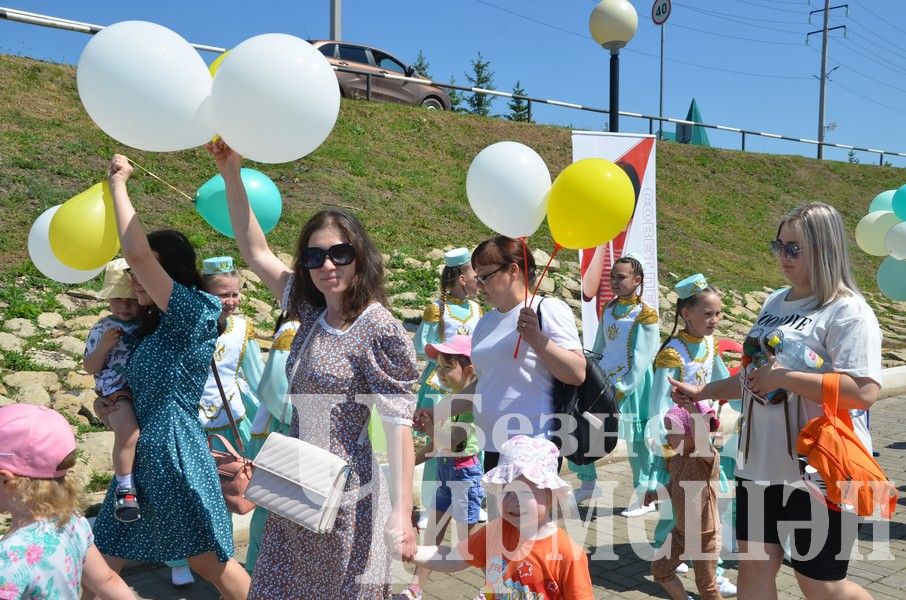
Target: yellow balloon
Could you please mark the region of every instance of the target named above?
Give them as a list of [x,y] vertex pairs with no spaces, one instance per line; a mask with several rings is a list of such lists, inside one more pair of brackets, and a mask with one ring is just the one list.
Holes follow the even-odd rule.
[[220,67],[222,62],[229,53],[229,51],[225,51],[212,62],[209,66],[209,71],[212,77],[214,77],[217,71]]
[[557,176],[547,196],[547,214],[550,231],[555,242],[564,248],[577,249],[591,248],[612,240],[625,228],[631,218],[635,203],[635,192],[631,180],[620,167],[609,161],[598,158],[586,158],[569,165]]
[[50,222],[49,231],[49,243],[54,255],[65,265],[74,269],[85,270],[95,269],[110,261],[116,255],[120,247],[113,208],[112,198],[107,182],[96,184],[62,204]]

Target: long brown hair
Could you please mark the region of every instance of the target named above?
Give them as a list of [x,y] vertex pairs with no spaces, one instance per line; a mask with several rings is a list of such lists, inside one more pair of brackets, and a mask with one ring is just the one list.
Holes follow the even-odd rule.
[[360,222],[351,214],[339,209],[327,209],[319,212],[310,218],[299,235],[293,269],[295,276],[288,296],[287,316],[292,319],[300,320],[303,306],[307,303],[317,308],[327,307],[325,297],[314,284],[309,270],[301,264],[301,255],[315,232],[325,228],[334,228],[341,232],[353,246],[355,253],[354,268],[355,272],[349,288],[344,292],[342,306],[345,322],[350,322],[359,316],[369,304],[376,301],[386,306],[387,302],[383,279],[383,260],[375,245]]

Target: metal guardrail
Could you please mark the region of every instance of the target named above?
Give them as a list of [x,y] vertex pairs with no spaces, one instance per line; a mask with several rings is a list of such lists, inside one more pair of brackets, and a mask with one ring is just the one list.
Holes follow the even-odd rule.
[[[648,121],[648,134],[655,134],[654,122],[658,122],[660,129],[666,123],[699,127],[740,134],[740,149],[745,152],[747,136],[754,136],[819,146],[871,153],[879,156],[879,165],[883,165],[886,156],[906,157],[906,152],[898,152],[879,149],[827,142],[722,125],[695,122],[681,119],[632,112],[618,111],[621,117],[635,118]],[[588,106],[558,100],[519,95],[502,91],[448,84],[417,77],[409,77],[392,73],[373,73],[346,67],[333,66],[334,70],[364,75],[366,79],[366,100],[372,100],[372,78],[376,77],[421,83],[443,88],[472,93],[496,96],[526,101],[528,121],[532,121],[532,104],[542,104],[601,114],[609,114],[609,109]],[[84,33],[94,35],[105,27],[87,23],[4,7],[0,7],[0,17],[11,21]],[[227,48],[198,44],[189,42],[191,46],[200,51],[219,53],[225,52]]]

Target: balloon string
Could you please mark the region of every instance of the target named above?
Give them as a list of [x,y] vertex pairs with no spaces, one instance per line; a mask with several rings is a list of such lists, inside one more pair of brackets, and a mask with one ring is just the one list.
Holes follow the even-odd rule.
[[[529,281],[527,268],[523,268],[524,280],[524,306],[528,306],[528,295]],[[522,244],[524,262],[522,266],[527,267],[528,262],[527,257],[528,252],[527,249],[526,237],[523,236],[518,239]],[[513,356],[514,360],[517,358],[522,338],[521,332],[518,337]]]
[[140,165],[130,158],[129,160],[131,164],[152,177],[158,180],[165,185],[175,192],[179,194],[185,198],[190,201],[194,201],[192,197],[177,188],[154,173],[144,167]]
[[[554,249],[537,282],[533,291],[531,299],[525,306],[530,306],[536,296],[542,280],[544,277],[557,254],[563,247],[557,243],[555,243]],[[519,349],[522,338],[521,332],[517,340],[516,348],[514,352],[514,360],[518,355]],[[528,292],[528,283],[526,286],[526,296]],[[529,276],[526,273],[526,282]],[[523,237],[523,245],[525,243]]]

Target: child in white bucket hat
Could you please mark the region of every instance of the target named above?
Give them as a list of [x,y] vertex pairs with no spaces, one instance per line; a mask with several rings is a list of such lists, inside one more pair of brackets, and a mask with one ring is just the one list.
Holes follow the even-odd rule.
[[120,257],[106,264],[103,287],[98,294],[98,298],[107,299],[110,315],[99,320],[90,330],[86,340],[83,363],[84,369],[95,377],[95,391],[99,398],[105,398],[117,407],[105,418],[105,423],[114,433],[112,460],[116,482],[116,503],[113,518],[123,522],[132,522],[141,518],[133,476],[135,450],[139,435],[139,428],[132,406],[132,395],[126,379],[125,372],[136,330],[140,327],[142,308],[136,299],[127,262]]
[[440,572],[456,572],[472,565],[485,570],[486,584],[478,598],[509,597],[518,593],[522,597],[542,597],[549,599],[591,600],[593,595],[586,554],[553,519],[554,504],[565,502],[571,492],[571,486],[557,474],[558,448],[549,440],[518,435],[502,444],[499,465],[487,472],[481,480],[486,490],[498,498],[501,516],[463,540],[455,550],[433,546],[420,546],[412,562]]

